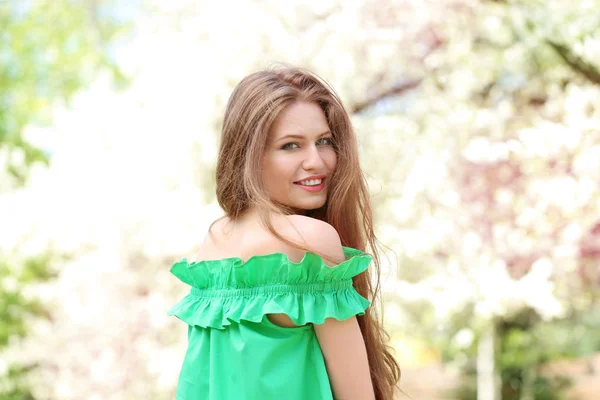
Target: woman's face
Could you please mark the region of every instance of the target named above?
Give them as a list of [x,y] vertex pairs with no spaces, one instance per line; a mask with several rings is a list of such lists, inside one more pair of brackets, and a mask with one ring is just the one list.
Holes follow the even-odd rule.
[[277,202],[297,210],[312,210],[322,207],[326,202],[329,179],[336,166],[337,156],[333,146],[333,137],[322,110],[316,103],[301,101],[297,101],[286,108],[277,119],[271,129],[262,162],[263,178],[268,194],[273,202]]

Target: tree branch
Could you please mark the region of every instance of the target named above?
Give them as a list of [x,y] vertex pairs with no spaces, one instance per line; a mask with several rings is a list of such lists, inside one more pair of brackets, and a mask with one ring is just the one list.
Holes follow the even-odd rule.
[[600,70],[577,55],[572,52],[570,48],[565,45],[546,39],[545,42],[554,49],[563,60],[569,66],[577,73],[581,75],[593,83],[600,85]]
[[356,103],[350,107],[350,113],[354,114],[359,113],[370,107],[374,105],[381,100],[389,96],[402,94],[402,93],[415,88],[419,86],[422,80],[423,79],[416,79],[414,80],[395,85],[382,91],[367,99],[361,102]]
[[[379,101],[387,97],[401,94],[417,87],[421,84],[423,78],[417,78],[409,81],[405,81],[388,88],[361,102],[356,103],[350,108],[350,112],[354,114],[359,113],[374,105]],[[432,26],[427,26],[422,30],[421,35],[423,42],[429,44],[427,49],[418,59],[422,64],[428,56],[445,44],[445,40],[440,36]],[[384,75],[383,71],[380,76]]]

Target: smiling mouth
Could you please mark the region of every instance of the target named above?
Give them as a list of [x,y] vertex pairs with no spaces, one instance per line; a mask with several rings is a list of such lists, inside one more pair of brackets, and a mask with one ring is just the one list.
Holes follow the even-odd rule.
[[325,178],[319,178],[317,179],[309,179],[296,182],[293,183],[297,185],[300,187],[300,188],[312,193],[316,193],[320,192],[324,189],[325,185]]
[[314,186],[318,186],[324,183],[324,178],[319,178],[317,179],[309,179],[301,181],[295,182],[294,183],[298,185],[305,186],[310,186],[308,187]]

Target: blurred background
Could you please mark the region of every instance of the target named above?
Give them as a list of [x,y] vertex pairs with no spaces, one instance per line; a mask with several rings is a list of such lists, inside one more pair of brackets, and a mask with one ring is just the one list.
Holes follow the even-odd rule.
[[210,221],[221,215],[214,196],[214,170],[219,130],[226,100],[241,77],[279,61],[312,69],[334,85],[349,110],[359,136],[363,169],[369,178],[380,241],[386,246],[382,282],[385,323],[402,370],[402,399],[529,400],[600,399],[600,0],[373,0],[217,1],[193,0],[0,0],[0,400],[172,399],[186,344],[186,326],[165,313],[188,289],[168,272],[173,261],[194,255]]

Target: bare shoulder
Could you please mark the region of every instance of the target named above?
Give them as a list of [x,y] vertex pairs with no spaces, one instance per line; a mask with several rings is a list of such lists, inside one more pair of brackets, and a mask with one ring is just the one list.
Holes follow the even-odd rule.
[[290,215],[285,217],[300,233],[307,235],[304,240],[310,240],[313,242],[320,242],[324,241],[328,244],[333,245],[341,245],[339,234],[333,226],[324,221],[301,215]]
[[[322,255],[327,259],[325,264],[332,265],[344,261],[344,255],[339,234],[334,227],[324,221],[300,215],[286,216],[279,220],[277,224],[280,232],[285,237],[297,243],[306,245],[312,251]],[[290,249],[291,252],[303,252],[302,250],[296,249]]]
[[196,256],[196,261],[215,258],[218,257],[218,250],[219,245],[227,231],[229,224],[229,219],[226,217],[221,217],[212,222],[207,229]]
[[[238,257],[242,259],[247,259],[253,256],[277,253],[285,253],[293,262],[299,262],[305,256],[305,250],[289,244],[274,235],[257,221],[249,220],[242,222],[234,222],[225,217],[215,220],[207,232],[196,256],[196,261],[211,259],[220,259],[230,257]],[[334,227],[323,221],[300,215],[272,215],[272,223],[275,230],[280,236],[309,250],[322,256],[327,265],[334,265],[344,261],[344,254],[340,238]]]

